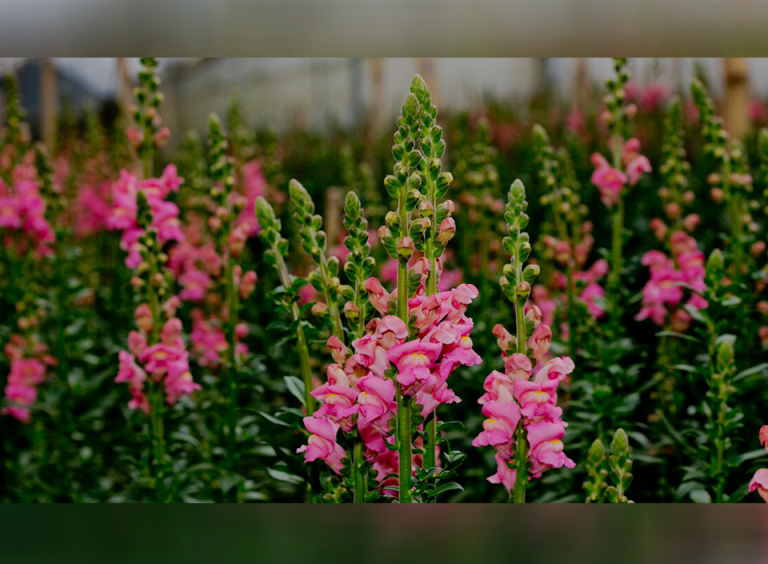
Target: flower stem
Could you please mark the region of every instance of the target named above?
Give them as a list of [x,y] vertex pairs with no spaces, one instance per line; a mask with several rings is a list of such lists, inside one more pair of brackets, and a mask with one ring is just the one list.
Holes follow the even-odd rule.
[[[525,435],[522,417],[518,424],[515,435],[517,448],[515,457],[516,477],[513,492],[513,502],[518,503],[525,503],[525,494],[528,478],[528,464],[527,459],[528,447]],[[526,301],[518,296],[515,303],[517,352],[525,355],[527,351],[527,333],[524,307]],[[523,279],[523,273],[520,249],[518,245],[515,262],[516,278],[519,284]]]
[[354,489],[354,495],[353,499],[354,503],[365,503],[365,497],[366,493],[365,488],[365,484],[366,480],[365,473],[363,466],[364,463],[362,449],[363,445],[361,440],[357,439],[354,444],[353,457],[353,468],[352,466]]
[[[401,503],[411,503],[412,499],[410,486],[412,467],[410,405],[409,399],[403,395],[400,386],[396,384],[397,402],[397,424],[399,459],[399,495]],[[408,324],[408,266],[406,261],[400,260],[398,266],[398,290],[397,305],[398,317]],[[402,209],[405,209],[403,197]]]
[[236,350],[237,342],[236,331],[238,315],[238,290],[235,283],[235,262],[231,256],[227,259],[226,274],[226,291],[228,315],[227,333],[228,343],[225,381],[228,395],[227,416],[227,442],[228,446],[227,459],[227,467],[231,470],[237,467],[238,452],[237,447],[237,418],[238,378],[237,355]]
[[[307,414],[312,414],[315,410],[315,398],[311,395],[312,389],[312,376],[310,363],[308,342],[301,323],[300,310],[295,302],[291,304],[291,311],[292,319],[296,327],[296,334],[301,373],[304,386],[304,398]],[[286,264],[276,245],[274,245],[273,250],[280,282],[284,289],[290,289],[292,282]]]

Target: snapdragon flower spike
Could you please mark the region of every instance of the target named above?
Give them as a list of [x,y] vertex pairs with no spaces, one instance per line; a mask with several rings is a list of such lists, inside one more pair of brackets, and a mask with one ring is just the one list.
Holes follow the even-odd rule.
[[610,474],[613,485],[607,487],[606,492],[607,498],[610,503],[633,503],[626,497],[626,492],[632,480],[633,476],[631,472],[633,461],[630,457],[631,451],[627,434],[623,429],[618,429],[614,435],[611,444],[610,456],[608,458],[608,465],[610,469]]
[[133,90],[137,105],[133,110],[133,119],[135,123],[135,128],[129,128],[127,132],[128,140],[132,144],[143,164],[145,178],[151,177],[152,161],[157,149],[166,143],[170,135],[168,128],[163,127],[159,111],[159,107],[165,97],[159,91],[160,79],[157,75],[158,60],[154,58],[141,58],[142,69],[139,73],[139,85]]
[[453,169],[456,179],[451,185],[458,190],[457,200],[463,211],[460,221],[469,227],[468,232],[463,234],[459,243],[459,252],[465,266],[463,270],[471,269],[479,272],[484,280],[490,278],[492,271],[497,267],[496,252],[492,245],[493,234],[496,230],[496,218],[503,207],[503,201],[497,196],[502,192],[497,164],[498,152],[492,141],[491,124],[483,117],[479,118],[473,135],[469,113],[459,116],[458,129],[454,135],[453,160]]
[[768,129],[762,128],[759,133],[758,148],[758,153],[760,165],[759,170],[759,180],[758,185],[763,186],[763,199],[764,205],[763,212],[768,216]]
[[270,264],[275,268],[281,285],[284,290],[282,306],[289,311],[294,326],[302,378],[304,385],[304,402],[308,413],[313,413],[315,408],[315,400],[311,393],[313,388],[312,375],[309,356],[309,348],[298,304],[296,281],[289,272],[285,261],[289,248],[288,241],[281,235],[281,222],[277,217],[272,207],[263,196],[256,198],[255,213],[261,227],[260,236],[268,248],[265,252],[266,262]]
[[4,82],[4,102],[6,127],[0,145],[3,149],[5,159],[0,164],[0,178],[4,179],[7,184],[11,184],[14,180],[13,176],[14,170],[21,162],[23,157],[27,152],[30,141],[29,128],[25,120],[26,112],[22,104],[18,79],[14,73],[10,72],[6,74]]
[[650,319],[660,326],[672,323],[674,331],[685,332],[691,320],[690,314],[680,306],[685,296],[689,295],[686,305],[698,310],[707,307],[707,301],[702,294],[706,291],[705,274],[705,257],[694,238],[682,231],[677,231],[670,237],[670,245],[673,259],[659,251],[648,251],[642,258],[642,264],[649,267],[651,276],[643,289],[643,307],[636,317],[637,320]]
[[8,375],[4,391],[7,404],[2,410],[1,414],[10,415],[26,425],[31,420],[32,408],[38,396],[38,388],[45,380],[48,366],[55,364],[53,357],[48,354],[47,347],[32,334],[26,335],[16,334],[11,337],[4,350],[10,362],[10,371]]
[[[551,207],[553,220],[543,222],[542,231],[547,234],[542,238],[541,258],[549,259],[562,268],[552,274],[548,286],[557,290],[565,289],[564,310],[568,331],[569,354],[575,354],[577,325],[574,302],[577,298],[586,304],[589,314],[596,318],[601,318],[605,312],[601,304],[605,291],[598,281],[607,273],[607,263],[602,259],[595,262],[590,268],[585,267],[594,242],[591,223],[585,220],[587,210],[581,203],[567,150],[558,155],[550,144],[546,129],[536,124],[533,130],[533,146],[544,192],[539,201]],[[550,298],[545,287],[539,286],[533,289],[535,302],[547,311],[546,320],[548,324],[555,324],[553,312],[560,307],[556,295]]]
[[130,409],[140,409],[149,415],[151,408],[151,403],[145,394],[145,383],[148,374],[154,384],[163,386],[167,402],[170,406],[183,396],[200,389],[199,385],[194,382],[190,371],[188,355],[182,336],[182,323],[174,314],[180,300],[172,294],[173,277],[166,265],[169,257],[162,251],[162,240],[156,227],[151,226],[152,212],[145,192],[139,191],[136,195],[136,229],[139,234],[136,240],[140,262],[136,266],[137,289],[142,303],[136,308],[136,323],[138,330],[130,333],[128,341],[130,352],[121,351],[119,355],[120,367],[115,382],[128,384],[132,397],[128,405]]
[[742,151],[738,144],[732,142],[721,117],[716,116],[714,104],[703,84],[695,78],[691,84],[692,97],[699,113],[699,121],[705,144],[705,150],[715,161],[716,170],[708,176],[712,199],[717,203],[725,201],[727,205],[732,238],[730,247],[733,251],[734,263],[740,265],[742,260],[745,225],[745,194],[747,185],[751,191],[751,177],[747,174],[741,175],[734,165],[734,156],[738,160]]
[[[763,500],[768,504],[768,468],[763,468],[758,470],[757,470],[749,484],[749,491],[752,492],[757,491]],[[762,447],[768,452],[768,425],[763,425],[760,430],[759,435],[759,440]]]
[[294,215],[300,226],[300,231],[303,249],[311,257],[317,268],[309,274],[308,279],[317,292],[323,292],[331,317],[332,333],[343,340],[344,334],[340,313],[340,305],[341,295],[339,275],[339,258],[326,256],[326,235],[322,228],[323,218],[315,213],[315,206],[310,195],[298,180],[292,179],[289,188],[290,201]]
[[350,323],[355,329],[353,333],[358,338],[363,336],[371,306],[366,294],[367,290],[366,285],[374,271],[376,263],[374,258],[369,255],[371,247],[369,243],[368,223],[364,215],[359,196],[350,190],[345,198],[344,209],[344,225],[347,231],[347,235],[344,240],[344,244],[349,252],[344,267],[344,272],[353,287],[341,286],[341,293],[346,301],[344,308],[345,314]]
[[662,201],[666,221],[660,218],[651,219],[651,225],[656,236],[663,242],[667,239],[667,233],[683,229],[691,233],[699,223],[699,217],[695,214],[685,214],[685,209],[690,207],[695,199],[695,193],[688,188],[688,177],[690,173],[690,164],[687,162],[683,136],[681,102],[676,96],[672,101],[668,110],[664,125],[664,138],[662,148],[662,163],[660,167],[660,172],[664,180],[664,186],[659,189],[659,195]]
[[574,462],[565,455],[563,441],[566,424],[561,420],[562,409],[557,406],[557,389],[574,369],[574,362],[568,357],[550,358],[549,351],[552,335],[550,328],[542,322],[542,315],[537,305],[527,304],[532,284],[538,274],[538,267],[534,265],[523,266],[531,251],[528,234],[524,231],[528,224],[524,185],[518,180],[511,186],[505,217],[509,231],[502,244],[511,257],[500,281],[503,291],[514,305],[516,321],[516,335],[511,334],[501,326],[494,327],[493,332],[501,349],[505,372],[492,371],[484,382],[485,393],[479,401],[487,418],[483,424],[483,430],[473,441],[474,447],[491,446],[496,449],[497,472],[489,478],[489,482],[503,484],[516,502],[524,502],[528,478],[538,478],[549,468],[574,467]]

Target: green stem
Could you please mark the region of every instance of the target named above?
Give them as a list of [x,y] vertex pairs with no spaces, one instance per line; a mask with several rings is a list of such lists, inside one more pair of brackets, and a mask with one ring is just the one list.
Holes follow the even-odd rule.
[[526,503],[527,471],[527,461],[528,447],[524,432],[522,421],[518,425],[516,432],[517,449],[515,457],[516,474],[516,478],[513,491],[513,499],[514,503]]
[[623,194],[620,194],[618,203],[613,215],[612,240],[612,261],[609,282],[611,293],[610,304],[612,328],[617,332],[619,327],[619,306],[620,280],[622,265],[622,253],[624,221],[624,199]]
[[404,396],[398,386],[397,391],[397,423],[398,439],[399,461],[399,497],[400,503],[412,503],[411,483],[412,465],[411,466],[412,456],[410,426],[411,426],[410,413],[410,402],[408,397]]
[[328,305],[332,323],[332,328],[333,334],[339,338],[343,343],[344,339],[343,325],[336,297],[331,293],[334,291],[331,287],[331,278],[325,255],[321,254],[319,265],[324,288],[325,288],[326,300]]
[[[395,382],[396,388],[397,410],[397,424],[399,459],[399,498],[401,503],[412,503],[411,485],[412,463],[411,433],[410,402],[408,398],[403,396],[400,386]],[[408,261],[399,257],[398,262],[397,311],[398,316],[407,326],[409,320],[408,299],[409,295],[408,288]],[[401,229],[406,233],[408,228],[408,212],[406,206],[406,196],[404,192],[399,198],[398,209]]]
[[304,386],[304,397],[307,414],[312,414],[315,410],[315,398],[311,395],[312,389],[312,376],[310,363],[308,342],[300,319],[300,311],[298,305],[294,303],[291,308],[293,320],[296,325],[296,333],[301,373]]
[[228,394],[227,417],[227,441],[228,447],[227,466],[231,470],[237,467],[238,452],[237,445],[237,405],[239,384],[236,347],[237,343],[236,331],[238,316],[238,290],[235,283],[235,262],[230,256],[227,261],[227,271],[226,288],[228,315],[227,333],[228,344],[225,380]]
[[71,499],[71,481],[69,461],[70,439],[72,431],[71,394],[68,377],[69,371],[64,329],[66,308],[65,299],[65,287],[62,269],[62,233],[58,232],[56,236],[55,273],[57,282],[55,287],[57,296],[56,315],[56,341],[57,375],[62,394],[59,405],[61,429],[59,435],[59,468],[62,492],[62,499]]
[[[524,431],[522,417],[516,429],[516,443],[517,447],[515,460],[516,472],[516,477],[513,492],[513,499],[515,503],[525,503],[525,491],[527,486],[528,476],[528,463],[527,459],[528,447]],[[517,346],[518,353],[526,354],[527,350],[527,333],[525,321],[525,300],[517,297],[515,301],[516,328]],[[515,262],[516,274],[516,280],[518,284],[523,280],[522,271],[522,262],[520,259],[520,249],[518,248],[516,252]]]
[[[313,414],[315,410],[315,398],[311,395],[312,389],[312,375],[309,354],[309,349],[308,342],[301,322],[300,309],[295,302],[291,304],[291,311],[292,319],[296,327],[296,334],[301,373],[304,386],[304,398],[307,415]],[[276,261],[277,271],[280,282],[284,289],[289,289],[292,284],[291,278],[283,257],[280,253],[278,247],[274,245],[272,251]]]
[[566,297],[567,301],[566,308],[566,316],[568,327],[568,344],[569,356],[574,359],[576,355],[576,325],[573,318],[574,304],[573,271],[572,261],[570,257],[566,268],[566,275],[567,293]]
[[153,433],[153,440],[155,451],[155,459],[154,464],[156,501],[163,504],[167,501],[166,497],[164,480],[165,478],[165,456],[164,435],[163,412],[163,392],[160,383],[153,383],[151,413]]
[[364,463],[362,452],[362,441],[358,439],[354,443],[353,458],[353,469],[354,496],[353,499],[354,503],[365,503],[365,481],[366,483],[365,472],[363,467]]

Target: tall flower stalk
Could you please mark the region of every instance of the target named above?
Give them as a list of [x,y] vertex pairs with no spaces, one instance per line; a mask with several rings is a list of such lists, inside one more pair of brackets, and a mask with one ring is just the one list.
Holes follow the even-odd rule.
[[[359,198],[355,192],[349,191],[346,196],[344,204],[344,225],[347,231],[344,244],[349,252],[344,267],[344,272],[353,287],[342,286],[342,295],[346,301],[344,311],[355,339],[361,339],[365,334],[367,321],[371,308],[365,288],[365,283],[372,275],[375,269],[375,259],[370,256],[368,225]],[[353,496],[354,503],[364,503],[367,489],[367,466],[364,459],[364,444],[362,438],[357,436],[354,441],[352,466]]]
[[314,213],[315,206],[309,194],[299,181],[292,179],[289,188],[290,200],[294,215],[299,225],[303,249],[310,256],[317,268],[308,275],[309,281],[318,292],[322,292],[325,297],[329,312],[331,321],[332,334],[343,342],[344,338],[344,333],[339,304],[340,300],[339,289],[339,260],[335,257],[326,257],[327,242],[325,233],[322,229],[323,217]]
[[167,127],[162,127],[159,112],[159,107],[165,97],[159,90],[161,81],[157,74],[158,61],[154,58],[140,58],[142,68],[138,74],[139,83],[134,92],[136,106],[133,110],[133,117],[136,127],[128,130],[128,137],[135,149],[142,164],[143,179],[152,178],[154,158],[157,148],[165,143],[170,135]]
[[744,258],[743,248],[744,244],[746,203],[745,192],[747,188],[751,189],[751,177],[747,174],[742,174],[734,168],[734,157],[739,158],[742,150],[738,144],[732,142],[721,118],[715,115],[714,103],[701,82],[695,79],[691,84],[691,92],[698,111],[702,134],[706,143],[705,150],[715,162],[716,170],[707,178],[712,188],[711,192],[713,199],[717,202],[725,201],[728,211],[731,235],[728,247],[731,252],[736,276],[740,275]]
[[485,379],[484,388],[487,393],[479,399],[487,418],[483,424],[483,430],[473,442],[473,446],[493,446],[496,450],[497,473],[488,479],[493,483],[504,484],[514,503],[525,503],[530,474],[536,479],[548,468],[573,467],[574,463],[563,453],[563,440],[566,424],[561,419],[562,409],[557,406],[557,387],[574,369],[574,362],[568,356],[546,360],[552,336],[551,329],[542,322],[542,313],[538,307],[527,303],[531,292],[531,286],[539,272],[538,264],[524,265],[531,253],[531,246],[526,228],[529,221],[524,184],[517,179],[510,187],[505,215],[508,232],[502,243],[510,258],[499,281],[504,294],[514,306],[516,335],[511,334],[499,324],[493,330],[503,353],[504,373],[494,371]]
[[239,289],[242,270],[238,263],[238,259],[244,247],[247,233],[241,226],[234,226],[239,213],[234,206],[233,191],[235,187],[234,166],[228,151],[229,147],[219,118],[212,114],[209,121],[209,151],[210,173],[213,184],[209,191],[214,207],[214,233],[220,253],[224,260],[224,292],[226,315],[225,331],[227,342],[227,356],[224,365],[224,396],[226,400],[226,421],[225,432],[227,447],[227,464],[229,469],[234,469],[237,465],[238,454],[237,439],[237,407],[239,387],[238,348],[237,332],[239,307]]
[[[405,99],[398,122],[398,129],[394,136],[392,151],[395,162],[393,173],[385,178],[385,185],[390,196],[397,200],[397,210],[386,215],[386,226],[380,230],[381,241],[390,256],[398,261],[397,276],[396,315],[407,327],[409,320],[409,262],[415,249],[411,231],[423,232],[423,223],[412,225],[410,214],[420,199],[419,189],[422,182],[421,176],[418,172],[421,156],[415,145],[419,138],[423,109],[415,93],[411,92]],[[410,503],[412,499],[411,485],[412,463],[411,432],[411,411],[410,398],[404,395],[400,385],[396,385],[397,421],[396,443],[399,455],[399,498],[401,503]]]
[[[437,108],[432,102],[431,94],[426,83],[417,75],[412,82],[411,91],[416,97],[422,109],[419,137],[417,146],[421,152],[418,168],[423,179],[420,187],[422,196],[418,208],[420,217],[427,220],[424,224],[424,235],[415,248],[422,251],[429,264],[429,268],[426,286],[426,295],[430,296],[438,292],[440,269],[437,261],[443,254],[445,247],[456,231],[455,220],[450,216],[454,205],[450,201],[439,203],[445,196],[453,177],[449,172],[442,172],[441,159],[447,147],[442,137],[442,128],[436,124]],[[436,468],[437,409],[435,409],[426,422],[426,443],[424,447],[424,468]]]
[[260,236],[268,248],[265,253],[267,262],[271,263],[277,274],[283,289],[285,298],[284,306],[289,310],[297,344],[302,380],[304,387],[304,403],[308,414],[315,410],[315,398],[311,395],[312,389],[312,376],[308,343],[303,324],[299,307],[296,284],[297,280],[290,275],[285,261],[288,251],[288,241],[281,235],[281,221],[277,218],[271,205],[262,197],[258,197],[255,206],[255,213],[261,227]]
[[608,79],[606,85],[608,92],[604,99],[605,105],[603,120],[608,128],[609,136],[610,162],[597,152],[593,155],[592,159],[595,169],[591,181],[599,188],[602,202],[611,210],[612,222],[610,271],[608,280],[609,310],[612,332],[620,332],[620,301],[621,287],[620,280],[623,267],[623,256],[626,186],[636,184],[642,175],[651,170],[649,160],[639,153],[639,141],[628,138],[630,119],[636,112],[636,106],[626,103],[626,88],[631,75],[625,58],[616,58],[614,63],[615,77]]

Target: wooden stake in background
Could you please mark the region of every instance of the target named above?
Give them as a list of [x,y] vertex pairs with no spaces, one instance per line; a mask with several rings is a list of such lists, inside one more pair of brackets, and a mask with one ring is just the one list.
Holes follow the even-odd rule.
[[369,61],[371,88],[371,98],[370,117],[369,144],[372,144],[378,132],[382,128],[385,108],[384,91],[384,61],[380,58],[371,58]]
[[58,114],[57,77],[55,64],[51,58],[47,58],[43,60],[41,70],[41,99],[42,103],[41,112],[41,136],[44,144],[52,156],[56,154]]
[[737,139],[743,139],[749,128],[749,88],[747,59],[742,58],[724,58],[725,86],[725,105],[723,113],[726,126],[731,136]]

